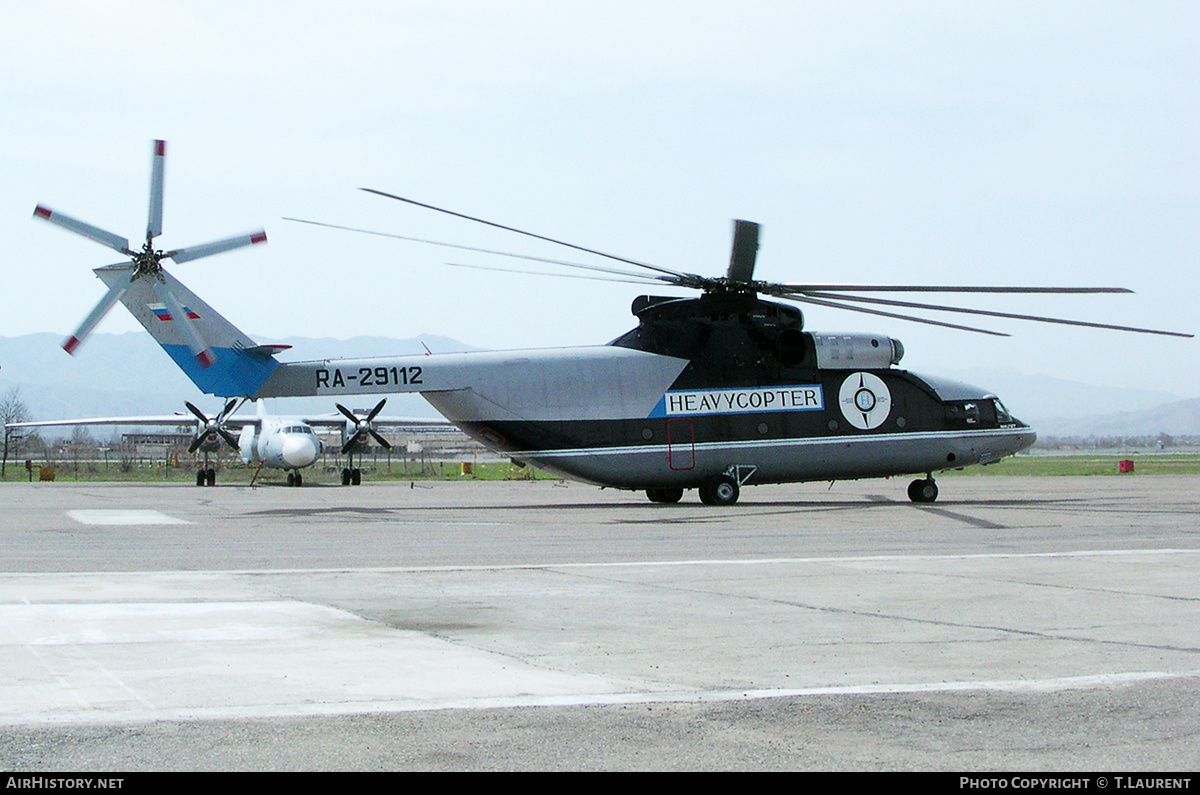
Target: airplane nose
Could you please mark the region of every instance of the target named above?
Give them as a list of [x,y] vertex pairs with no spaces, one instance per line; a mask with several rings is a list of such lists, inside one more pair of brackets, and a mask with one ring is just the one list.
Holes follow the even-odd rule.
[[312,439],[306,436],[290,436],[284,441],[281,454],[284,461],[289,467],[300,468],[307,467],[316,461],[319,453],[316,445]]

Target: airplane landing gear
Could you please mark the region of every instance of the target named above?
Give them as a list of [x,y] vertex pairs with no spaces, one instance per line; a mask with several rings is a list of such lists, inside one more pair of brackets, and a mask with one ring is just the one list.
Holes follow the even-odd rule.
[[197,470],[196,477],[196,486],[200,487],[207,486],[215,486],[216,478],[216,473],[215,468],[201,468]]
[[302,474],[298,471],[289,471],[287,475],[287,480],[288,486],[298,487],[302,486]]
[[938,493],[938,488],[931,475],[924,479],[915,480],[908,486],[908,495],[911,501],[915,503],[932,503],[937,499]]
[[347,467],[342,470],[342,486],[353,485],[361,485],[361,470],[357,468],[353,468]]

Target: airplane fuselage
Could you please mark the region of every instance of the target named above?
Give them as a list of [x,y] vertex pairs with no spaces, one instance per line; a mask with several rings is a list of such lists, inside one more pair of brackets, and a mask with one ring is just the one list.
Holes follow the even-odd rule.
[[299,470],[310,466],[317,461],[323,449],[323,445],[311,426],[296,417],[263,417],[258,425],[245,425],[239,437],[239,452],[243,461],[248,464],[260,463],[271,468],[290,470]]

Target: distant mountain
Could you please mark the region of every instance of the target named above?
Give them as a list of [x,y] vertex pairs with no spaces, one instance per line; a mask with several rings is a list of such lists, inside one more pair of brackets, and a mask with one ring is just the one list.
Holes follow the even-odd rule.
[[1156,436],[1163,433],[1173,436],[1200,436],[1200,399],[1191,399],[1161,405],[1138,411],[1130,411],[1083,418],[1048,418],[1032,423],[1042,436],[1096,437],[1133,436]]
[[990,390],[999,397],[1013,414],[1022,420],[1040,427],[1047,421],[1057,422],[1066,419],[1080,419],[1140,411],[1185,400],[1190,396],[1140,388],[1099,386],[1042,375],[1029,375],[1010,369],[993,369],[977,368],[962,371],[955,376],[960,380]]

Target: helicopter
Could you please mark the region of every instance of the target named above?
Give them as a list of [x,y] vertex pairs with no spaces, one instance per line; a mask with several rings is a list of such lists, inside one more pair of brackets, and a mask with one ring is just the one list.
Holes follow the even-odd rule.
[[[733,505],[745,486],[914,475],[907,494],[914,503],[931,503],[939,497],[934,472],[993,463],[1031,447],[1037,432],[1011,414],[995,394],[976,387],[899,368],[905,349],[898,339],[876,333],[824,334],[806,329],[799,302],[997,336],[1003,332],[899,313],[892,309],[937,311],[1182,337],[1184,333],[925,303],[878,296],[899,293],[1129,293],[1118,287],[1036,287],[916,285],[789,284],[754,280],[760,225],[736,220],[729,266],[724,276],[708,277],[643,263],[369,188],[368,193],[619,262],[620,268],[553,261],[621,281],[698,290],[697,298],[642,294],[631,303],[637,326],[606,345],[290,362],[278,361],[279,346],[257,344],[160,266],[163,259],[181,260],[181,252],[156,252],[151,241],[161,230],[162,181],[160,141],[156,143],[147,244],[140,254],[113,244],[119,237],[39,207],[35,216],[125,252],[131,261],[94,269],[109,291],[64,347],[72,353],[107,310],[120,300],[200,389],[215,396],[252,398],[416,392],[469,436],[517,463],[604,487],[643,491],[652,503],[676,503],[692,488],[706,505]],[[254,235],[221,242],[227,247],[254,243]]]

